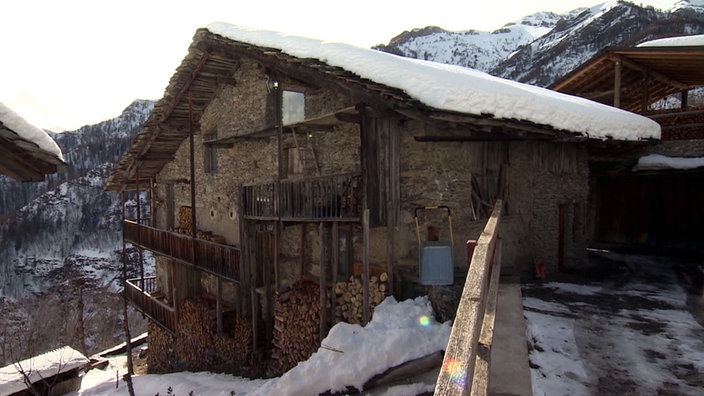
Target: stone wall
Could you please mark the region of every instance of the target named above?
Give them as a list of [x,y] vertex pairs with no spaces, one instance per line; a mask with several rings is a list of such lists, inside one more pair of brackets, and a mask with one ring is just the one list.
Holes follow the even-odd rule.
[[[433,131],[432,126],[416,121],[398,121],[399,143],[399,200],[398,222],[393,228],[394,267],[411,276],[405,281],[413,287],[413,275],[418,273],[419,250],[417,232],[424,241],[433,233],[439,240],[449,242],[451,236],[447,213],[442,210],[419,210],[419,229],[415,221],[416,208],[431,205],[445,205],[451,208],[454,266],[459,270],[466,268],[465,241],[479,238],[494,199],[504,190],[506,216],[502,227],[504,272],[531,274],[535,263],[542,263],[552,272],[558,267],[560,218],[564,230],[565,266],[581,265],[586,245],[585,218],[588,184],[588,169],[585,149],[582,145],[526,142],[418,142],[413,137]],[[246,135],[271,129],[272,100],[264,70],[254,63],[242,62],[230,84],[223,84],[200,120],[200,129],[194,137],[197,228],[223,236],[228,244],[241,246],[240,235],[240,198],[242,185],[276,180],[278,173],[278,141],[276,136],[239,140],[230,148],[209,149],[204,143],[204,136],[216,131],[218,139]],[[343,124],[332,131],[308,131],[295,137],[289,133],[284,137],[283,149],[302,148],[309,153],[301,167],[302,173],[290,177],[324,175],[361,171],[360,128],[358,124]],[[304,225],[286,222],[282,227],[280,261],[278,276],[281,287],[286,288],[304,275],[319,275],[321,255],[318,223]],[[157,227],[167,228],[169,224],[177,225],[179,207],[191,206],[190,175],[190,144],[188,138],[157,178]],[[353,105],[353,100],[331,90],[311,89],[306,92],[305,114],[308,119]],[[173,273],[174,264],[160,258],[157,262],[157,274],[162,288],[174,282],[178,291],[189,287],[195,278],[198,290],[214,294],[216,283],[212,276],[185,272],[184,279]],[[370,265],[387,269],[389,239],[387,226],[370,229]],[[362,260],[363,249],[359,229],[354,232],[352,261]],[[239,290],[226,282],[223,295],[226,302],[236,304]],[[205,172],[206,151],[216,155],[217,170]],[[473,190],[484,203],[468,204]],[[177,298],[192,297],[193,289]],[[286,88],[290,82],[282,81],[282,86]]]

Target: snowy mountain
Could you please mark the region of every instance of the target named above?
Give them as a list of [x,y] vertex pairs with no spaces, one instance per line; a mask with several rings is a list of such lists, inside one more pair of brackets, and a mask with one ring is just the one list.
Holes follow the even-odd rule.
[[562,17],[556,14],[548,12],[542,12],[528,16],[517,22],[508,24],[493,32],[470,30],[459,32],[450,32],[437,27],[428,27],[405,32],[392,39],[388,45],[380,45],[375,48],[388,52],[419,59],[432,60],[438,62],[463,66],[486,71],[493,69],[502,60],[507,58],[520,46],[529,44],[552,30]]
[[606,47],[620,45],[629,46],[657,38],[704,33],[704,0],[680,0],[668,11],[657,10],[651,7],[642,7],[625,1],[611,1],[588,8],[580,8],[562,15],[544,12],[531,15],[492,32],[465,31],[461,32],[449,32],[437,27],[431,27],[404,32],[390,41],[389,45],[380,45],[374,48],[404,56],[470,67],[501,77],[540,86],[548,86]]
[[[0,329],[0,363],[67,344],[85,352],[92,352],[120,342],[122,308],[120,295],[122,270],[121,207],[117,194],[105,192],[104,185],[114,163],[127,149],[153,107],[153,101],[136,101],[117,118],[71,132],[60,133],[53,136],[61,148],[70,170],[65,174],[54,175],[42,183],[24,184],[3,180],[0,184],[0,203],[5,213],[0,225],[0,308],[5,319]],[[131,276],[138,272],[133,264],[130,268]],[[37,196],[26,201],[35,192]]]

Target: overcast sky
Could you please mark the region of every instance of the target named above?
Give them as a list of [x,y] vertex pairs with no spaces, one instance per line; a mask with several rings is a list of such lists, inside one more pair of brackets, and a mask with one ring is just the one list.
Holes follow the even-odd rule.
[[[0,101],[34,125],[54,130],[71,130],[118,116],[134,99],[160,99],[169,80],[185,54],[196,29],[216,21],[368,47],[388,41],[405,30],[434,25],[450,30],[492,30],[536,11],[565,12],[602,3],[598,0],[361,0],[348,2],[325,0],[201,0],[189,2],[173,0],[68,1],[46,0],[5,1],[2,6],[0,28],[2,54],[0,62]],[[642,0],[635,3],[669,9],[675,0]]]

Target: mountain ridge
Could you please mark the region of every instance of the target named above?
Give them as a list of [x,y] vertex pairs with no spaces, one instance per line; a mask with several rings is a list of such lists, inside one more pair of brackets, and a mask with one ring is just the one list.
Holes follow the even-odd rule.
[[[434,26],[404,31],[385,44],[375,45],[375,49],[411,58],[421,59],[473,68],[498,77],[544,87],[548,86],[605,48],[612,46],[632,46],[642,42],[660,38],[704,33],[704,0],[679,0],[670,10],[662,11],[649,6],[645,8],[626,1],[611,1],[590,7],[578,8],[563,14],[540,12],[529,15],[493,31],[482,31],[470,30],[453,32]],[[525,26],[536,28],[529,32]]]

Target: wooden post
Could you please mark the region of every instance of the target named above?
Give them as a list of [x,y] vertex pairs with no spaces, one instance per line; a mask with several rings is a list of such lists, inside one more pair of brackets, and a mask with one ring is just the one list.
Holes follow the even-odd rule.
[[331,294],[330,302],[331,306],[331,324],[334,325],[335,323],[336,301],[337,300],[334,291],[335,286],[338,280],[339,264],[339,222],[333,222],[331,242],[332,246],[332,270],[331,279],[333,290]]
[[320,292],[320,316],[319,337],[321,342],[327,334],[327,274],[327,264],[325,252],[325,241],[324,234],[325,230],[324,223],[320,221],[319,228],[320,258],[320,274],[319,278]]
[[195,267],[197,265],[196,254],[196,242],[195,240],[197,232],[196,217],[196,198],[195,175],[195,162],[194,133],[195,133],[193,124],[192,103],[192,91],[189,86],[189,141],[190,163],[190,178],[191,212],[191,229],[192,247],[191,245],[192,253],[192,263]]
[[216,308],[216,313],[217,333],[222,335],[223,330],[222,307],[222,278],[217,275],[217,285]]
[[620,60],[617,60],[614,65],[615,68],[614,73],[614,107],[620,108],[621,90],[622,65]]
[[363,285],[363,298],[362,321],[362,325],[366,325],[369,321],[370,317],[369,306],[369,255],[369,224],[370,218],[369,209],[365,209],[363,216],[363,243],[364,247],[363,270],[363,277],[362,281]]
[[[122,293],[123,297],[123,311],[124,319],[123,328],[125,339],[127,354],[127,364],[128,374],[133,374],[134,372],[131,350],[131,336],[129,327],[128,314],[127,291],[127,265],[126,244],[123,237],[123,252],[122,250],[123,270],[122,277],[123,289]],[[125,215],[125,194],[123,189],[121,194],[122,200],[122,216],[124,221]],[[129,394],[133,394],[133,390],[131,390]]]
[[641,112],[643,113],[647,112],[650,99],[649,93],[650,74],[647,70],[644,74],[643,81],[643,89],[641,107]]
[[682,90],[681,93],[681,107],[682,109],[686,109],[688,106],[688,95],[689,91],[687,90]]

